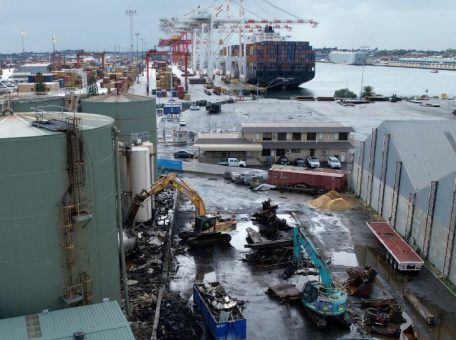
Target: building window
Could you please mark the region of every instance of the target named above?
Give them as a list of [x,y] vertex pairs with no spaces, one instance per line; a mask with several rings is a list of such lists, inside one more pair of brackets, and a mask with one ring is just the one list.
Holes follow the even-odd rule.
[[286,140],[287,134],[288,133],[280,132],[277,135],[277,140],[282,141]]
[[291,153],[300,153],[301,151],[301,149],[291,149]]
[[309,155],[310,157],[314,157],[315,155],[315,149],[310,149],[309,151]]
[[310,140],[316,140],[316,132],[307,132],[307,138],[308,142]]
[[268,141],[272,140],[272,133],[270,132],[264,132],[263,135],[263,139],[264,141]]
[[301,133],[292,133],[292,140],[295,141],[300,141],[301,139]]
[[263,149],[262,152],[262,156],[271,156],[271,150],[269,149]]
[[285,156],[285,149],[276,149],[276,156],[281,157]]
[[349,136],[348,132],[341,132],[340,131],[338,140],[342,141],[343,139],[344,141],[348,140],[348,134]]

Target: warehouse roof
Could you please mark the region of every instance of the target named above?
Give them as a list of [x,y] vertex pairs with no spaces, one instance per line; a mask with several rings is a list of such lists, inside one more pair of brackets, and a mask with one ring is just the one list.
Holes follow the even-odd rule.
[[253,133],[260,132],[258,133],[265,132],[354,132],[354,129],[352,127],[348,127],[340,123],[334,122],[312,122],[301,122],[303,123],[295,122],[256,122],[242,123],[241,133],[255,132]]
[[0,340],[18,339],[75,340],[74,332],[83,332],[85,340],[134,340],[133,334],[130,328],[129,324],[116,301],[109,301],[101,303],[83,306],[18,317],[0,320]]
[[353,145],[349,142],[345,141],[335,142],[330,142],[296,141],[262,141],[261,143],[265,149],[345,149],[347,150],[353,148]]
[[243,138],[240,133],[206,133],[204,134],[200,134],[194,145],[202,151],[261,151],[263,146],[259,143],[253,143]]
[[[35,112],[28,112],[26,113],[0,114],[0,140],[4,138],[15,138],[51,135],[58,133],[58,129],[55,129],[57,121],[65,125],[65,119],[66,115],[70,115],[70,113],[63,114],[59,112],[47,112],[42,115],[39,125],[37,122],[37,116]],[[108,125],[113,123],[113,119],[105,116],[94,114],[77,113],[76,116],[81,118],[80,126],[84,130],[88,130],[97,128]]]
[[[380,125],[379,130],[383,126],[390,134],[390,141],[394,146],[397,151],[402,162],[409,175],[412,182],[416,189],[422,189],[430,185],[431,181],[440,179],[452,173],[456,172],[456,121],[448,120],[433,120],[431,121],[386,121]],[[383,137],[377,141],[382,144]]]

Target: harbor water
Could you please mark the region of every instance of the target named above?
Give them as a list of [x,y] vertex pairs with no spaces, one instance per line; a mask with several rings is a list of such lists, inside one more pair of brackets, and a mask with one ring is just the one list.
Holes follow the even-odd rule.
[[[388,96],[395,94],[399,96],[419,96],[424,95],[435,96],[439,96],[444,93],[450,98],[456,96],[456,71],[441,71],[432,74],[430,69],[403,68],[395,67],[371,66],[367,65],[364,67],[363,86],[372,86],[377,94]],[[359,94],[361,87],[361,80],[364,66],[347,65],[327,63],[316,63],[316,73],[314,79],[301,85],[297,90],[291,91],[269,90],[267,96],[273,98],[282,98],[287,99],[291,96],[301,95],[316,96],[333,96],[336,90],[348,87],[354,94]]]

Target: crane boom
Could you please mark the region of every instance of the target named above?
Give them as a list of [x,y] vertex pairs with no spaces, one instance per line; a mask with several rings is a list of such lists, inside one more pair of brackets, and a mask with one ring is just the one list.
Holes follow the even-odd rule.
[[165,188],[171,185],[191,200],[195,207],[196,211],[198,217],[204,217],[206,213],[204,202],[197,192],[181,179],[177,177],[176,173],[171,173],[160,178],[151,186],[143,190],[138,194],[134,198],[125,220],[124,225],[129,228],[133,227],[134,220],[141,204],[149,197],[160,192]]
[[326,289],[330,289],[333,288],[333,284],[330,272],[325,262],[321,257],[313,244],[310,240],[300,228],[295,227],[293,233],[293,256],[296,261],[301,261],[301,248],[304,248],[309,257],[311,261],[319,271],[320,277],[323,284]]

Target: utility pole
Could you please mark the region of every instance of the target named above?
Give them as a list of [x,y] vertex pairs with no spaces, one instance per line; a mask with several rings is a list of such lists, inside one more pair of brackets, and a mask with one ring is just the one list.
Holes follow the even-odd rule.
[[131,57],[133,54],[133,16],[136,15],[137,11],[132,9],[127,9],[126,11],[126,15],[130,17],[130,49]]

